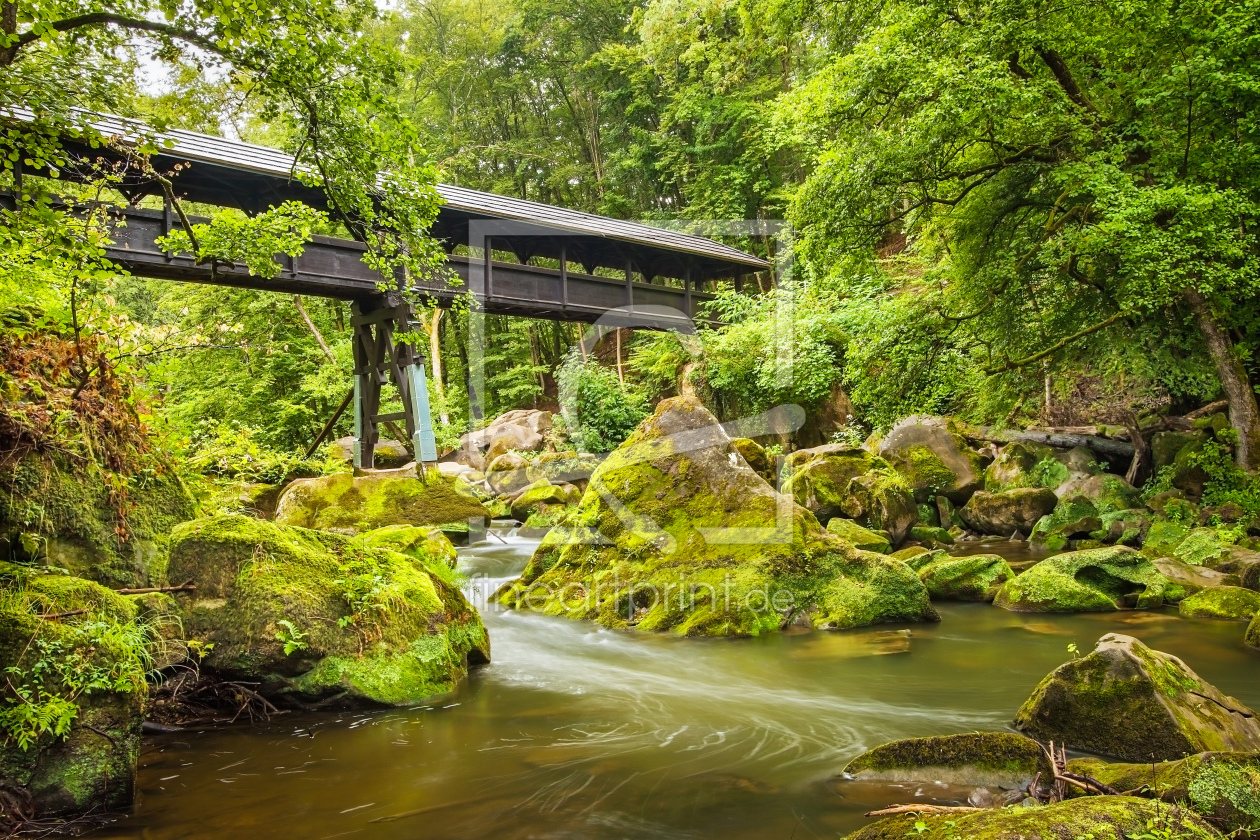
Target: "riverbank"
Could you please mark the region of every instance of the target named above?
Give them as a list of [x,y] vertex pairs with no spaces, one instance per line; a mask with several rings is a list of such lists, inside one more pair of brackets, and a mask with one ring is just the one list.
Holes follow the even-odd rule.
[[[829,782],[850,758],[873,746],[897,738],[1003,728],[1044,675],[1070,658],[1069,643],[1088,650],[1105,632],[1122,632],[1181,657],[1208,681],[1253,707],[1260,705],[1260,684],[1253,679],[1258,653],[1241,645],[1236,623],[1180,617],[1174,609],[1075,615],[1017,614],[983,604],[945,604],[940,624],[887,625],[838,633],[805,630],[741,640],[684,639],[604,630],[591,624],[515,611],[482,610],[496,657],[452,697],[421,707],[371,713],[282,716],[263,726],[187,732],[145,739],[136,812],[93,835],[102,838],[231,836],[412,837],[419,831],[450,838],[526,838],[548,833],[594,838],[751,838],[836,836],[870,823],[861,813],[891,802],[889,789],[847,786],[843,798]],[[460,571],[493,582],[515,576],[537,544],[497,528],[498,536],[460,550]],[[892,799],[916,801],[910,789]]]

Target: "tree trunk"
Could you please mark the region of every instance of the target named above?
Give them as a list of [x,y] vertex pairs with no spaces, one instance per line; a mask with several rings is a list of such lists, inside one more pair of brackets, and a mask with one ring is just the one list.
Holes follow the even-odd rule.
[[1239,436],[1235,451],[1235,461],[1242,468],[1254,472],[1260,464],[1260,412],[1252,384],[1235,349],[1233,342],[1221,325],[1211,305],[1196,289],[1186,289],[1184,295],[1214,363],[1229,405],[1229,420]]

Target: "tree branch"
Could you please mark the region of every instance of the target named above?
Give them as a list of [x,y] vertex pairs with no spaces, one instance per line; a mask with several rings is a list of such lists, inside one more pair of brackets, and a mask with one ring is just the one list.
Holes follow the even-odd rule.
[[1071,101],[1079,107],[1097,115],[1097,109],[1085,95],[1077,83],[1063,59],[1055,50],[1037,48],[1036,52],[1054,76],[1060,87]]
[[1109,318],[1063,339],[1046,349],[1020,360],[1012,361],[1007,359],[1003,365],[985,369],[985,373],[991,374],[1006,370],[1017,370],[1052,355],[1072,343],[1087,336],[1100,331],[1126,317],[1131,313],[1127,310],[1122,310]]
[[[128,17],[106,12],[98,12],[77,16],[50,23],[50,28],[59,33],[90,26],[114,25],[127,29],[150,32],[183,41],[220,56],[227,57],[227,53],[213,40],[194,31],[183,29],[166,23]],[[40,34],[33,30],[19,34],[14,43],[9,46],[0,57],[0,64],[11,64],[20,49],[40,39]]]

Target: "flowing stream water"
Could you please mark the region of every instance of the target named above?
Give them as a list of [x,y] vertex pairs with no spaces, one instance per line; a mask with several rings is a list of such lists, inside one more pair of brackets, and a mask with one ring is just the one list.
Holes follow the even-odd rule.
[[[1242,646],[1243,624],[1182,618],[1172,611],[1057,616],[1016,614],[986,605],[944,604],[941,624],[888,625],[848,632],[798,632],[751,640],[692,640],[612,632],[581,622],[481,607],[492,642],[493,663],[478,670],[455,696],[414,709],[277,717],[267,726],[194,731],[147,739],[141,761],[139,801],[134,813],[93,836],[125,838],[491,838],[498,840],[653,838],[834,838],[863,824],[862,812],[889,803],[889,791],[835,785],[833,779],[848,759],[868,748],[895,738],[1004,728],[1040,678],[1069,657],[1069,642],[1087,651],[1105,632],[1124,632],[1181,657],[1204,678],[1253,707],[1260,707],[1259,653]],[[461,550],[461,570],[490,587],[519,573],[537,543],[500,528],[487,541]],[[895,798],[904,802],[931,792],[907,789]]]

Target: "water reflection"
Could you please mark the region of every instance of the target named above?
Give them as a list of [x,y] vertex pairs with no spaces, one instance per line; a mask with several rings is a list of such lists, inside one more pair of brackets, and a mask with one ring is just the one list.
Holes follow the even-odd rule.
[[[941,624],[880,627],[841,633],[801,632],[754,640],[686,640],[616,633],[578,622],[485,608],[495,658],[455,697],[440,704],[386,712],[277,718],[269,727],[179,734],[147,742],[141,773],[142,798],[135,814],[97,836],[139,838],[249,837],[360,838],[754,838],[832,836],[863,824],[862,812],[880,803],[875,792],[838,792],[828,781],[850,756],[892,738],[1003,727],[1041,676],[1066,659],[1069,641],[1086,650],[1103,633],[1120,630],[1182,657],[1203,676],[1250,705],[1260,705],[1255,653],[1241,646],[1241,624],[1182,619],[1170,612],[1072,616],[1016,615],[987,605],[946,605]],[[487,590],[519,572],[537,542],[504,531],[460,552],[464,573],[484,578]]]

